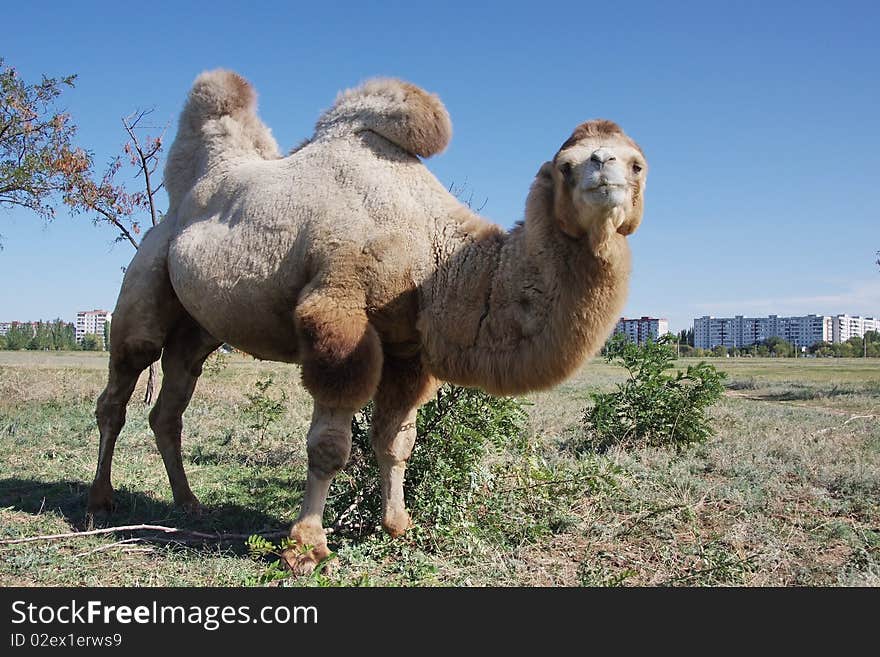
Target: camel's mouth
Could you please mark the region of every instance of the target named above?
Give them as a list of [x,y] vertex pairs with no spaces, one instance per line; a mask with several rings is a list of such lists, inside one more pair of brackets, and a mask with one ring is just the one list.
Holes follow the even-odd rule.
[[626,185],[622,183],[603,182],[586,189],[589,192],[608,192],[621,190],[625,189]]
[[613,183],[605,181],[597,184],[585,189],[584,199],[588,204],[601,206],[609,208],[621,206],[625,204],[627,195],[627,188],[626,184]]

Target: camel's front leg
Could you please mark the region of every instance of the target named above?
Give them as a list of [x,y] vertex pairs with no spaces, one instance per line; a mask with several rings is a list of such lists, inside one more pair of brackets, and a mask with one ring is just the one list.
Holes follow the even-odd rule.
[[307,574],[329,554],[322,518],[328,492],[332,479],[348,460],[351,448],[351,423],[354,413],[372,397],[381,375],[382,355],[379,338],[368,322],[364,312],[347,310],[353,303],[351,297],[355,291],[323,288],[308,294],[296,307],[297,327],[303,350],[302,380],[314,399],[313,416],[307,439],[308,471],[305,495],[301,511],[291,530],[291,538],[296,544],[282,554],[293,571],[299,574]]
[[377,459],[381,480],[382,510],[382,526],[393,538],[402,535],[410,525],[410,517],[405,505],[403,486],[406,463],[410,456],[416,439],[416,408],[382,408],[376,406],[373,414],[371,440]]
[[308,472],[305,493],[300,514],[291,529],[290,536],[295,544],[281,555],[296,574],[308,574],[325,558],[330,554],[322,521],[327,496],[332,479],[347,462],[351,448],[351,422],[356,409],[342,409],[325,406],[316,401],[307,440]]
[[418,407],[435,392],[439,383],[426,373],[418,357],[404,360],[386,357],[383,363],[382,377],[374,401],[371,440],[380,471],[383,517],[382,526],[390,535],[396,537],[404,533],[410,523],[410,517],[405,505],[403,486],[406,463],[412,452],[416,436],[416,419]]

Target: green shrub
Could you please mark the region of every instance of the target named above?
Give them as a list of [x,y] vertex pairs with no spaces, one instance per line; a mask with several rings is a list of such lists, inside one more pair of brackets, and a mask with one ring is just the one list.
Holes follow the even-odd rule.
[[[405,497],[415,524],[429,526],[438,531],[452,531],[465,525],[474,494],[483,487],[490,475],[485,456],[493,445],[500,446],[514,441],[524,429],[528,417],[521,402],[512,398],[492,397],[478,390],[444,385],[434,398],[420,409],[417,418],[417,440],[407,467],[405,482]],[[341,532],[350,537],[360,537],[376,531],[381,522],[380,479],[369,437],[372,407],[368,406],[352,421],[352,456],[343,471],[337,475],[331,488],[325,517]]]
[[662,336],[658,342],[649,342],[641,347],[628,341],[624,336],[616,336],[608,344],[605,357],[608,362],[617,362],[627,369],[629,378],[610,393],[592,393],[593,406],[587,409],[584,416],[584,444],[589,450],[604,451],[615,445],[673,445],[680,447],[704,441],[713,432],[706,410],[722,397],[724,389],[722,382],[725,374],[704,362],[670,373],[676,353],[668,344],[669,340]]
[[[259,535],[251,535],[245,543],[250,557],[256,560],[268,561],[267,565],[258,577],[245,579],[245,586],[265,586],[290,578],[291,572],[282,556],[283,551],[296,545],[288,538],[282,538],[277,544]],[[319,586],[326,581],[325,570],[328,563],[337,557],[332,551],[326,558],[319,563],[309,578]],[[308,550],[307,546],[300,549]]]
[[[418,412],[416,445],[406,471],[405,496],[414,524],[404,538],[393,540],[381,531],[381,504],[378,468],[370,443],[371,410],[369,406],[353,418],[352,456],[330,487],[323,524],[332,530],[328,537],[331,547],[347,565],[339,574],[316,574],[310,579],[297,579],[297,585],[362,585],[371,583],[357,568],[365,562],[387,563],[386,575],[406,584],[437,583],[436,555],[451,552],[489,558],[500,550],[514,550],[552,534],[567,532],[581,521],[577,513],[586,496],[598,499],[615,493],[622,470],[606,459],[592,456],[575,460],[561,458],[557,447],[529,430],[525,401],[490,396],[480,391],[446,385]],[[261,576],[248,584],[267,584],[291,575],[276,558]],[[248,547],[255,558],[276,557],[284,545],[268,546],[255,538]]]
[[218,348],[207,358],[203,364],[203,373],[209,375],[217,375],[227,368],[229,363],[228,353],[221,348]]
[[[344,469],[335,478],[329,491],[324,517],[325,526],[331,528],[330,540],[334,545],[353,547],[362,554],[388,555],[406,581],[422,581],[436,575],[436,567],[429,561],[428,554],[437,552],[441,545],[475,529],[474,523],[488,521],[509,524],[513,521],[499,509],[514,506],[505,491],[494,491],[499,468],[525,482],[528,490],[533,482],[531,475],[539,470],[528,457],[513,467],[491,463],[490,454],[519,446],[530,449],[534,446],[524,439],[528,417],[523,402],[512,398],[492,397],[478,390],[444,385],[434,398],[419,410],[417,418],[417,438],[412,455],[408,462],[404,487],[406,500],[414,525],[407,534],[407,541],[389,541],[381,530],[381,500],[378,467],[370,441],[372,405],[366,407],[352,420],[352,454]],[[250,585],[264,585],[289,577],[290,573],[278,557],[289,541],[274,544],[258,536],[253,536],[247,541],[251,557],[270,561],[260,577],[246,583]],[[338,584],[361,585],[369,583],[360,576],[352,582],[337,580],[317,571],[307,582],[319,586]],[[499,518],[487,518],[487,510],[495,511]],[[487,535],[496,530],[489,525]]]

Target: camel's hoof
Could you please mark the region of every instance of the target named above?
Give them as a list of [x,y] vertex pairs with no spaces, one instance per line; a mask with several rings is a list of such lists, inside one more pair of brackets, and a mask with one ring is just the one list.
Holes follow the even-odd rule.
[[393,538],[397,538],[403,535],[412,525],[410,516],[405,510],[396,514],[390,514],[383,518],[382,525],[384,530]]
[[290,570],[297,575],[307,575],[312,573],[319,564],[324,560],[323,569],[324,574],[330,574],[332,571],[333,558],[325,561],[332,554],[325,544],[315,546],[310,549],[306,550],[304,546],[294,546],[284,550],[281,554],[281,558]]
[[113,496],[113,490],[111,489],[108,491],[90,491],[87,506],[87,513],[94,517],[100,517],[110,515],[114,509]]
[[197,498],[193,495],[183,501],[175,503],[177,507],[187,515],[198,516],[204,515],[207,511],[205,507],[201,504]]

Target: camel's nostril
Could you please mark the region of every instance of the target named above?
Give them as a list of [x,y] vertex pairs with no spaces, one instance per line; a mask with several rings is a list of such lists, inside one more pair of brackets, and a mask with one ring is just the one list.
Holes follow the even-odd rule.
[[600,167],[608,162],[613,161],[616,159],[612,152],[604,148],[599,148],[590,155],[590,160],[600,165]]

